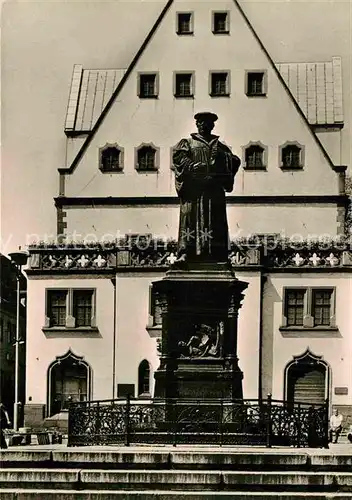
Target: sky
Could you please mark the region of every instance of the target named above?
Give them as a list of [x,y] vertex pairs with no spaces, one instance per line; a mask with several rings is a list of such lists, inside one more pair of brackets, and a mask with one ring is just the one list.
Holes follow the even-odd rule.
[[[56,214],[53,199],[58,193],[58,168],[65,164],[65,145],[64,124],[73,65],[80,64],[87,68],[113,68],[126,67],[136,52],[166,1],[137,0],[100,2],[75,0],[57,1],[48,0],[39,2],[9,0],[2,3],[1,22],[1,202],[0,251],[5,254],[25,246],[30,241],[47,239],[56,232]],[[272,0],[260,1],[240,0],[241,5],[275,62],[303,62],[328,61],[334,56],[342,56],[345,123],[342,146],[342,162],[351,166],[352,82],[352,0],[290,0],[284,1]],[[129,28],[132,19],[133,29]]]

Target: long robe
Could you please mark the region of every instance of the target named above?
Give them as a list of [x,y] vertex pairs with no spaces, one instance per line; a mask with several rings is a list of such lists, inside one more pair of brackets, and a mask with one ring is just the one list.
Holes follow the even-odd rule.
[[208,143],[200,134],[191,134],[191,138],[181,140],[174,149],[173,160],[176,190],[180,199],[180,216],[178,246],[178,255],[186,254],[189,259],[212,261],[228,261],[228,229],[226,211],[226,201],[225,192],[232,192],[235,175],[240,165],[240,159],[232,153],[230,149],[219,141],[219,137],[212,135]]

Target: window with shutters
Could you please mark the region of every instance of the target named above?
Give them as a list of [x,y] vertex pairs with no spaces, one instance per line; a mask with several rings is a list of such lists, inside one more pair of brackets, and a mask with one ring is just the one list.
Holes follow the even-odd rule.
[[45,325],[42,331],[70,331],[97,330],[95,323],[95,289],[46,289],[46,308]]
[[324,287],[320,288],[310,287],[298,287],[296,288],[285,288],[283,300],[283,320],[280,330],[295,329],[306,329],[310,330],[325,329],[336,329],[335,312],[335,288]]

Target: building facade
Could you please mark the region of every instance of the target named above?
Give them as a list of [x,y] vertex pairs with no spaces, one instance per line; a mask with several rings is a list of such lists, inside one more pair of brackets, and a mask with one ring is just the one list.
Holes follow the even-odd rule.
[[290,63],[274,62],[237,1],[200,2],[168,1],[128,68],[93,70],[74,65],[65,124],[66,162],[59,170],[59,192],[56,198],[58,242],[39,242],[30,249],[28,320],[26,425],[39,425],[39,415],[50,417],[61,412],[70,400],[108,399],[129,394],[144,397],[153,396],[153,374],[158,366],[158,340],[160,336],[160,313],[151,292],[151,283],[161,278],[175,258],[179,208],[174,185],[171,152],[180,139],[194,131],[194,113],[208,109],[219,116],[215,132],[241,159],[242,165],[236,177],[234,191],[228,195],[228,221],[231,240],[230,257],[238,278],[249,283],[240,313],[238,346],[239,364],[244,373],[243,390],[246,398],[257,398],[271,393],[274,398],[321,402],[328,397],[331,404],[341,406],[347,415],[351,407],[352,374],[349,361],[351,315],[346,298],[351,295],[352,256],[345,230],[347,199],[345,192],[345,166],[341,165],[340,146],[343,121],[341,61],[338,56],[329,61]]

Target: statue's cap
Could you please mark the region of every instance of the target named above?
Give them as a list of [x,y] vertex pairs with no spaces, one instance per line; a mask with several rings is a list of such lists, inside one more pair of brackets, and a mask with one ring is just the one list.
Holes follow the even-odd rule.
[[194,118],[195,120],[199,120],[203,119],[213,121],[213,122],[217,121],[218,117],[215,113],[209,112],[200,112],[196,114],[195,113]]

